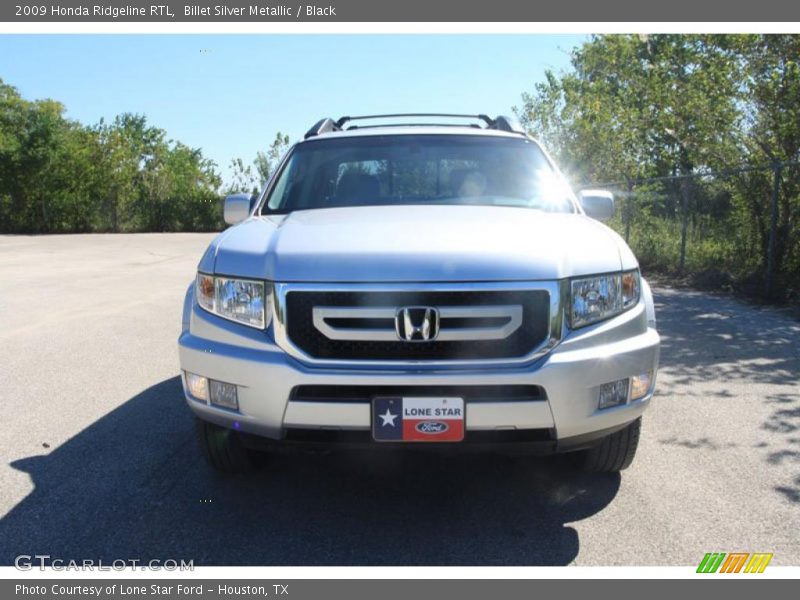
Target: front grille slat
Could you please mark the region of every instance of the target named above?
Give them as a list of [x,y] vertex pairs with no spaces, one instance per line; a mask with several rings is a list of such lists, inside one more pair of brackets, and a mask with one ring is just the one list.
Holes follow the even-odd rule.
[[[291,290],[286,295],[286,328],[288,337],[294,345],[311,358],[337,360],[430,361],[498,359],[523,357],[531,352],[547,339],[549,332],[549,293],[544,290],[479,290],[435,291],[303,291]],[[327,338],[314,326],[312,312],[314,307],[391,307],[400,308],[406,306],[490,306],[495,305],[522,305],[522,325],[505,339],[410,342],[398,340],[336,340]]]
[[546,401],[547,397],[544,389],[537,385],[510,384],[506,385],[395,385],[391,386],[359,385],[324,385],[307,384],[294,387],[289,398],[293,402],[344,403],[369,403],[376,396],[406,397],[425,396],[460,397],[468,403],[509,402],[523,402]]

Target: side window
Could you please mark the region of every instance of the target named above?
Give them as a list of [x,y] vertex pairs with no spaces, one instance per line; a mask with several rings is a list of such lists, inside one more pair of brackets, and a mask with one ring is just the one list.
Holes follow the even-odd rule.
[[463,197],[466,195],[475,195],[468,192],[480,190],[478,184],[483,174],[480,163],[476,160],[456,159],[445,159],[440,162],[440,172],[442,195],[446,197]]
[[388,167],[386,161],[378,160],[365,160],[363,161],[351,161],[339,163],[336,173],[333,195],[339,198],[346,198],[355,197],[366,198],[385,197],[391,193],[387,181]]
[[[479,162],[475,160],[452,158],[434,158],[423,160],[397,160],[392,163],[390,184],[391,182],[392,195],[402,198],[446,198],[464,196],[463,190],[466,181],[467,188],[482,175]],[[472,189],[478,189],[473,185]]]
[[373,175],[378,176],[386,172],[385,161],[371,160],[366,161],[360,161],[344,162],[339,164],[337,178],[337,184],[343,175],[348,173],[353,174]]
[[392,186],[395,196],[402,198],[431,198],[437,196],[437,184],[436,169],[437,161],[420,159],[401,159],[393,162],[392,167]]
[[285,167],[282,176],[279,177],[271,193],[267,206],[269,209],[274,210],[281,208],[285,203],[285,196],[288,188],[295,177],[295,156],[293,155]]

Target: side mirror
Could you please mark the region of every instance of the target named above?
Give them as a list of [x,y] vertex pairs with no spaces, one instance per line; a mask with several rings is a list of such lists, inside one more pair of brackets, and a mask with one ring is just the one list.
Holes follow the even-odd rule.
[[249,194],[234,194],[226,197],[224,203],[224,218],[225,222],[232,225],[240,222],[249,217],[250,211],[253,205],[253,197]]
[[592,218],[601,221],[605,221],[611,219],[614,215],[615,211],[613,193],[603,190],[581,190],[578,194],[578,198],[581,205],[586,214]]

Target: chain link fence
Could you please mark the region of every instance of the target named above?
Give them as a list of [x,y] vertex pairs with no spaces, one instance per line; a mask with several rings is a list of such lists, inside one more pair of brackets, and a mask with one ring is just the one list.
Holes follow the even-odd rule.
[[766,165],[744,166],[729,170],[587,185],[582,187],[607,189],[614,192],[618,210],[610,225],[624,237],[636,254],[645,271],[678,277],[703,288],[732,288],[763,300],[800,303],[800,162],[785,162]]

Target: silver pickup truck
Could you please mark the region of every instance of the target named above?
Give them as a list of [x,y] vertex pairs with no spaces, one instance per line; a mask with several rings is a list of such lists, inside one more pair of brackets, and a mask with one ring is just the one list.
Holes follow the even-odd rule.
[[348,446],[372,452],[385,448],[494,451],[571,452],[585,470],[613,472],[626,468],[635,456],[643,413],[653,394],[660,349],[653,300],[635,257],[622,238],[599,221],[613,216],[613,197],[605,191],[583,191],[576,196],[548,154],[511,119],[504,117],[420,114],[322,119],[288,152],[260,196],[228,196],[224,207],[225,221],[233,225],[216,237],[200,260],[196,277],[185,297],[179,352],[185,398],[196,417],[200,445],[213,468],[231,472],[247,470],[260,452],[295,446]]

